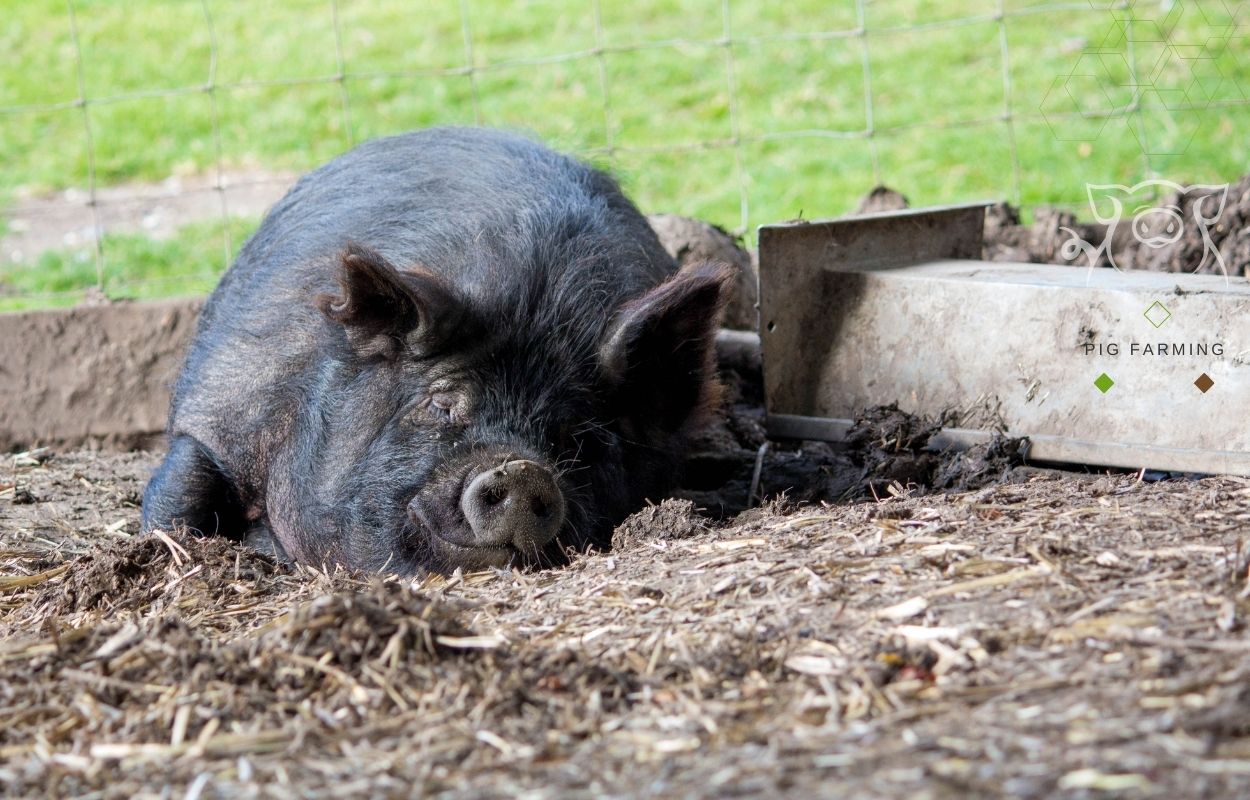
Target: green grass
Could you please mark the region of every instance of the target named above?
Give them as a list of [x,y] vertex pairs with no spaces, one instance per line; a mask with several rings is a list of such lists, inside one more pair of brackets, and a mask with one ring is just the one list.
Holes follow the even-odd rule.
[[[1104,110],[1127,99],[1111,61],[1078,61],[1094,45],[1127,58],[1130,46],[1114,37],[1113,15],[1101,10],[1031,13],[1043,0],[1005,0],[1013,122],[1007,124],[998,0],[875,0],[865,4],[868,37],[856,37],[856,5],[849,0],[796,0],[785,4],[729,0],[727,21],[720,0],[601,1],[598,30],[592,4],[551,0],[467,0],[464,20],[458,2],[413,3],[402,0],[340,0],[337,37],[330,0],[247,3],[225,0],[74,0],[83,86],[65,0],[0,0],[0,109],[33,108],[0,115],[0,201],[87,183],[92,169],[99,185],[205,171],[218,165],[304,170],[368,138],[441,123],[478,123],[524,130],[615,170],[643,209],[696,215],[737,230],[801,215],[810,219],[845,213],[878,179],[902,191],[918,205],[1003,196],[1026,205],[1082,202],[1085,182],[1135,182],[1153,173],[1183,182],[1231,180],[1250,168],[1250,106],[1227,104],[1250,96],[1250,60],[1243,43],[1215,62],[1161,60],[1159,43],[1141,40],[1131,48],[1139,69],[1167,90],[1222,103],[1157,119],[1149,105],[1178,100],[1173,93],[1150,99],[1144,117],[1156,154],[1146,158],[1126,119],[1092,122],[1076,117],[1050,124],[1038,114]],[[105,292],[183,292],[207,289],[224,256],[210,226],[197,224],[173,241],[152,243],[138,236],[109,236],[103,244]],[[0,277],[5,305],[50,303],[98,281],[94,253],[48,253]],[[1188,3],[1166,12],[1146,3],[1173,42],[1200,40],[1209,23]],[[1075,101],[1053,83],[1080,62],[1078,73],[1111,68],[1107,80],[1075,79]],[[865,100],[865,44],[871,83],[871,118]],[[814,39],[794,36],[814,30],[846,34]],[[747,40],[723,45],[724,33]]]
[[139,234],[107,235],[102,240],[102,262],[97,264],[95,248],[78,248],[43,252],[28,265],[0,267],[0,312],[71,305],[81,300],[83,288],[97,286],[113,299],[136,299],[205,294],[214,286],[227,260],[256,228],[257,220],[233,220],[227,225],[219,219],[181,227],[175,239],[155,240]]

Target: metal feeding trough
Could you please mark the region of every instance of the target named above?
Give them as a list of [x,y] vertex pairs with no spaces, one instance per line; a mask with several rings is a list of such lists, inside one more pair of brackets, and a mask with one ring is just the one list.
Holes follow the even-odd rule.
[[826,222],[770,225],[759,229],[760,316],[768,431],[774,437],[841,441],[862,409],[895,402],[906,412],[936,416],[950,413],[955,422],[936,437],[936,446],[966,447],[988,439],[996,431],[1029,438],[1030,460],[1250,476],[1250,281],[1240,278],[981,261],[984,204],[875,214]]

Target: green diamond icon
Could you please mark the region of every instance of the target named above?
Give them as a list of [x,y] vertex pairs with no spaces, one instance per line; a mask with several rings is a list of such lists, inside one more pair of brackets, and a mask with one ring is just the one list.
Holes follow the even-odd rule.
[[1156,300],[1146,310],[1143,314],[1146,318],[1154,327],[1159,328],[1172,316],[1170,311],[1160,302]]
[[1115,383],[1111,377],[1104,372],[1094,381],[1094,385],[1098,388],[1100,392],[1106,394]]

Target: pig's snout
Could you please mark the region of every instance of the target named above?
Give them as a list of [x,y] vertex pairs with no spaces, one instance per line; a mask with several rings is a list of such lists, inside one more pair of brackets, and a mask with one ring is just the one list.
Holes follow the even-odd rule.
[[497,467],[480,472],[467,482],[461,496],[460,507],[473,532],[475,544],[481,547],[513,546],[523,552],[533,552],[550,542],[556,535],[564,521],[565,501],[551,471],[531,460],[511,460]]

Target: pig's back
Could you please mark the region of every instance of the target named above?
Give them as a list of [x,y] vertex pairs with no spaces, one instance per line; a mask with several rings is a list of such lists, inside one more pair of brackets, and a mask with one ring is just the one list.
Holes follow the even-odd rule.
[[[398,268],[418,263],[443,275],[478,306],[506,313],[520,296],[540,303],[551,297],[577,301],[564,315],[577,314],[579,324],[601,326],[612,309],[665,279],[676,268],[644,219],[606,175],[523,137],[498,131],[468,128],[438,128],[368,142],[303,177],[270,212],[207,302],[183,372],[175,388],[171,430],[185,430],[202,439],[223,423],[271,435],[274,404],[308,382],[324,355],[323,337],[330,328],[311,302],[315,294],[337,291],[338,256],[349,240],[374,248]],[[513,326],[534,315],[531,309],[517,308]],[[286,405],[298,407],[302,398],[289,396]],[[542,315],[557,324],[560,314]],[[536,301],[534,286],[544,287]]]
[[[623,296],[631,296],[662,280],[674,267],[646,223],[609,177],[521,136],[487,129],[439,128],[370,141],[305,176],[273,209],[238,259],[226,284],[247,281],[294,285],[303,289],[330,290],[334,285],[320,260],[339,251],[349,239],[373,248],[398,267],[416,262],[443,274],[467,289],[480,284],[498,263],[530,264],[535,249],[576,233],[593,241],[598,249],[613,251],[613,268]],[[531,265],[545,270],[561,266],[547,262]]]

